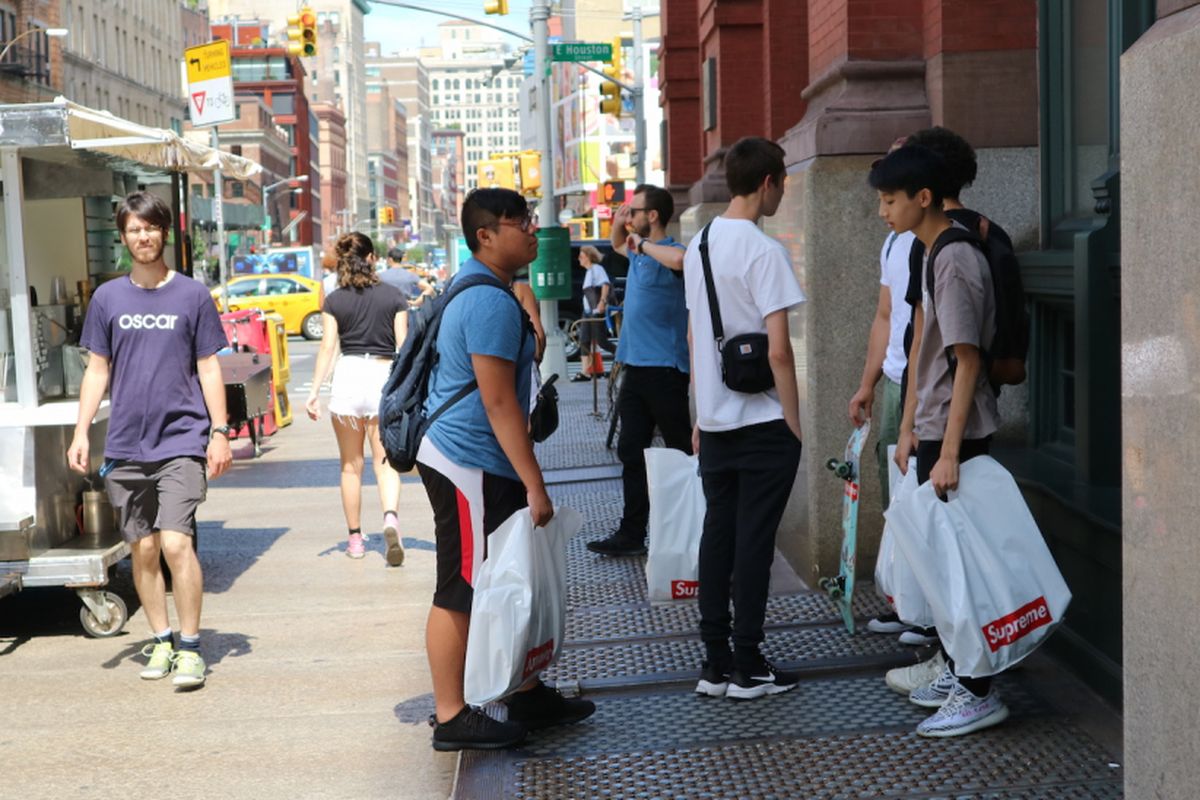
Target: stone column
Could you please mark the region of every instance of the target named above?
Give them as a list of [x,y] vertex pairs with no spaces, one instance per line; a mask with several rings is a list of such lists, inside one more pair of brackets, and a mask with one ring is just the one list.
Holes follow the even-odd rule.
[[1195,534],[1200,502],[1195,486],[1200,466],[1197,366],[1200,362],[1200,275],[1195,266],[1195,195],[1200,182],[1200,164],[1195,157],[1195,131],[1200,128],[1195,79],[1200,64],[1200,5],[1160,2],[1158,22],[1122,56],[1120,65],[1122,233],[1121,318],[1122,355],[1124,694],[1126,797],[1192,799],[1200,782],[1200,695],[1195,691],[1189,668],[1200,649],[1200,620],[1191,610],[1200,606],[1200,584],[1194,569],[1200,562],[1200,538]]

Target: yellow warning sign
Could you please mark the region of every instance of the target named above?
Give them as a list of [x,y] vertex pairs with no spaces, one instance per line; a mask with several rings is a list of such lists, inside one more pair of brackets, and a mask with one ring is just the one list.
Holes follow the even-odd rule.
[[185,59],[189,84],[220,78],[232,77],[230,48],[228,41],[221,40],[189,48],[185,52]]

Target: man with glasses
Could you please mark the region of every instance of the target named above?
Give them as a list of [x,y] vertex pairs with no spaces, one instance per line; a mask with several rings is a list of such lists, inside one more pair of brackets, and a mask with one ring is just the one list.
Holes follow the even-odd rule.
[[[117,211],[117,227],[133,261],[129,274],[105,283],[92,295],[80,344],[92,353],[81,386],[78,421],[67,456],[70,467],[83,475],[92,472],[88,430],[111,381],[111,413],[101,470],[112,505],[120,511],[120,530],[131,548],[135,586],[155,639],[142,653],[150,658],[140,677],[158,680],[174,672],[173,685],[182,689],[198,688],[205,683],[205,664],[200,653],[199,627],[202,598],[202,571],[193,546],[195,511],[206,495],[207,477],[218,478],[231,464],[224,386],[216,353],[228,344],[210,292],[199,282],[170,270],[162,257],[173,218],[169,206],[147,191],[127,196]],[[171,570],[174,601],[180,628],[177,650],[173,645],[160,552]]]
[[689,373],[687,314],[682,276],[684,247],[665,232],[674,212],[672,195],[660,187],[642,184],[636,187],[632,201],[615,213],[611,233],[613,248],[630,259],[624,299],[623,323],[616,356],[624,376],[617,407],[620,423],[618,454],[623,466],[624,510],[618,529],[608,537],[587,543],[590,551],[609,556],[644,555],[650,506],[643,450],[651,444],[657,426],[667,446],[691,454],[691,427],[688,403]]

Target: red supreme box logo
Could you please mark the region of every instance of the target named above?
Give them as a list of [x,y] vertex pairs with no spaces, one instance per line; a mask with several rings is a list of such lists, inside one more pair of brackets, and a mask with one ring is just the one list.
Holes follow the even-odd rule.
[[531,649],[527,653],[523,673],[523,678],[527,678],[549,666],[552,660],[554,649],[554,639],[552,638],[546,642]]
[[986,624],[982,629],[991,651],[995,652],[1000,648],[1011,644],[1040,627],[1050,624],[1053,620],[1044,596],[1040,597],[1011,613]]
[[671,595],[672,599],[684,599],[693,598],[698,596],[698,581],[694,580],[671,580]]

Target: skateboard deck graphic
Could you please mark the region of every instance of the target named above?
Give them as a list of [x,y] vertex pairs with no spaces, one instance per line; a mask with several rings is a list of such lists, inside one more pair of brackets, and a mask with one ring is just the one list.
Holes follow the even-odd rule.
[[842,523],[843,533],[839,574],[834,577],[820,579],[820,587],[828,592],[840,611],[847,629],[852,635],[855,631],[852,607],[856,560],[856,544],[861,456],[870,430],[870,420],[868,419],[849,436],[842,461],[832,457],[825,465],[844,483]]

